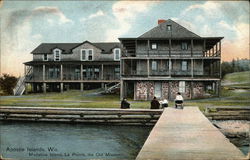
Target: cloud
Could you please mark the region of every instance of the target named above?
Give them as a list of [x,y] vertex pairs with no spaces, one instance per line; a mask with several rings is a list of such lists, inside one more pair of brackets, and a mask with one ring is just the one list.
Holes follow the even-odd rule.
[[105,15],[103,11],[102,10],[98,10],[97,12],[90,15],[86,18],[79,19],[81,20],[79,21],[83,22],[87,20],[91,20],[90,19],[98,17],[103,16]]
[[32,55],[28,53],[30,53],[31,49],[35,48],[42,40],[42,35],[39,34],[31,35],[32,28],[30,22],[27,20],[20,24],[17,28],[17,29],[12,31],[12,37],[11,35],[10,37],[8,32],[3,32],[2,37],[0,38],[4,39],[4,43],[2,43],[1,48],[1,72],[4,73],[10,73],[14,75],[19,76],[23,74],[24,70],[23,62],[25,62],[32,59]]
[[49,7],[45,6],[41,6],[39,7],[38,7],[32,10],[31,15],[32,16],[39,16],[50,15],[54,15],[58,17],[59,17],[59,23],[63,24],[66,23],[72,23],[73,21],[69,19],[56,7]]
[[42,6],[29,10],[19,10],[11,12],[6,18],[4,28],[1,32],[2,36],[1,37],[2,42],[1,47],[1,72],[10,73],[15,75],[19,75],[23,74],[23,65],[22,63],[27,61],[32,60],[32,54],[28,54],[37,46],[42,42],[43,36],[40,34],[36,34],[32,33],[32,27],[33,20],[38,20],[40,21],[45,19],[50,24],[56,23],[61,24],[74,23],[69,19],[56,7],[50,7]]
[[222,41],[222,60],[229,61],[236,57],[241,58],[249,58],[249,2],[223,2],[209,1],[202,4],[195,4],[188,7],[181,13],[181,17],[178,19],[188,19],[193,18],[192,24],[196,26],[202,26],[196,28],[196,32],[202,36],[221,36],[226,37]]
[[203,4],[196,4],[192,5],[185,9],[182,13],[182,15],[184,15],[189,12],[195,10],[199,9],[205,12],[206,14],[211,15],[218,15],[216,16],[220,15],[220,13],[221,3],[218,3],[214,1],[208,1]]
[[132,23],[135,19],[138,14],[142,14],[148,11],[151,5],[157,2],[153,1],[119,1],[115,3],[114,3],[112,7],[112,13],[114,16],[117,23],[117,25],[113,26],[113,28],[107,30],[106,33],[106,41],[118,41],[117,38],[124,34],[128,32],[132,26]]

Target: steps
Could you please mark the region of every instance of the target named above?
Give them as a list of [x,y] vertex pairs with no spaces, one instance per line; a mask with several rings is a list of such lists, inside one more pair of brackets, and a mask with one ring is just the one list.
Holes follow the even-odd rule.
[[15,96],[19,96],[23,94],[25,90],[25,80],[30,79],[32,78],[31,74],[32,70],[32,67],[29,67],[26,74],[25,75],[25,76],[19,78],[17,83],[14,89],[13,88],[13,93]]

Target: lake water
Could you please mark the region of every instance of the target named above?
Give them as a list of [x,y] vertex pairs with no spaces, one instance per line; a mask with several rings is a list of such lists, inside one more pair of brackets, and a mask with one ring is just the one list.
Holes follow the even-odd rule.
[[119,126],[97,125],[73,124],[62,123],[22,122],[0,122],[0,134],[1,146],[0,150],[3,157],[8,158],[33,159],[98,159],[134,159],[140,150],[148,136],[152,128],[147,126]]

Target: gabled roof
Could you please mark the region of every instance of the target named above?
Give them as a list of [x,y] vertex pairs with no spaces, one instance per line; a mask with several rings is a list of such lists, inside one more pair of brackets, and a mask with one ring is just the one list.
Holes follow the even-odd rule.
[[73,48],[79,44],[80,43],[43,43],[41,44],[32,51],[31,53],[35,54],[44,53],[51,53],[53,49],[58,48],[64,51],[62,52],[65,53],[69,53],[71,52],[71,48]]
[[[192,32],[175,22],[170,19],[169,19],[165,22],[161,23],[157,26],[145,33],[138,37],[139,38],[196,38],[201,37]],[[168,25],[171,25],[171,31],[168,31],[167,28]]]
[[51,53],[52,53],[52,50],[56,48],[62,49],[63,53],[71,53],[73,49],[85,43],[89,43],[100,49],[105,53],[110,53],[112,49],[118,47],[118,48],[121,47],[119,42],[96,43],[92,43],[88,41],[84,41],[83,43],[43,43],[41,44],[37,47],[30,53],[34,54]]

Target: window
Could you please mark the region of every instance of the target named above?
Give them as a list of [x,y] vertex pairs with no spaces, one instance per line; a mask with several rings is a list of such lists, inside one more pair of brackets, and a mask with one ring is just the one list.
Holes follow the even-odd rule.
[[183,71],[187,71],[187,61],[182,61],[181,66],[181,70]]
[[114,60],[120,60],[120,50],[121,49],[118,48],[114,49]]
[[157,44],[156,43],[152,43],[151,45],[151,49],[156,50],[157,48]]
[[84,61],[86,60],[86,50],[81,50],[81,60]]
[[188,50],[188,44],[186,42],[182,42],[181,45],[181,49],[184,50]]
[[157,61],[152,61],[152,70],[155,71],[157,70]]
[[171,25],[167,25],[167,31],[171,31],[172,29]]
[[185,93],[185,81],[180,81],[179,84],[179,92],[181,93]]
[[49,55],[45,54],[43,56],[43,61],[48,61],[48,56]]
[[93,50],[88,50],[88,60],[91,61],[93,60]]
[[94,59],[93,54],[93,49],[82,49],[81,52],[81,61],[92,61]]
[[55,49],[54,52],[54,61],[60,61],[61,59],[61,50],[59,49]]
[[115,67],[115,79],[119,79],[120,77],[120,67]]

